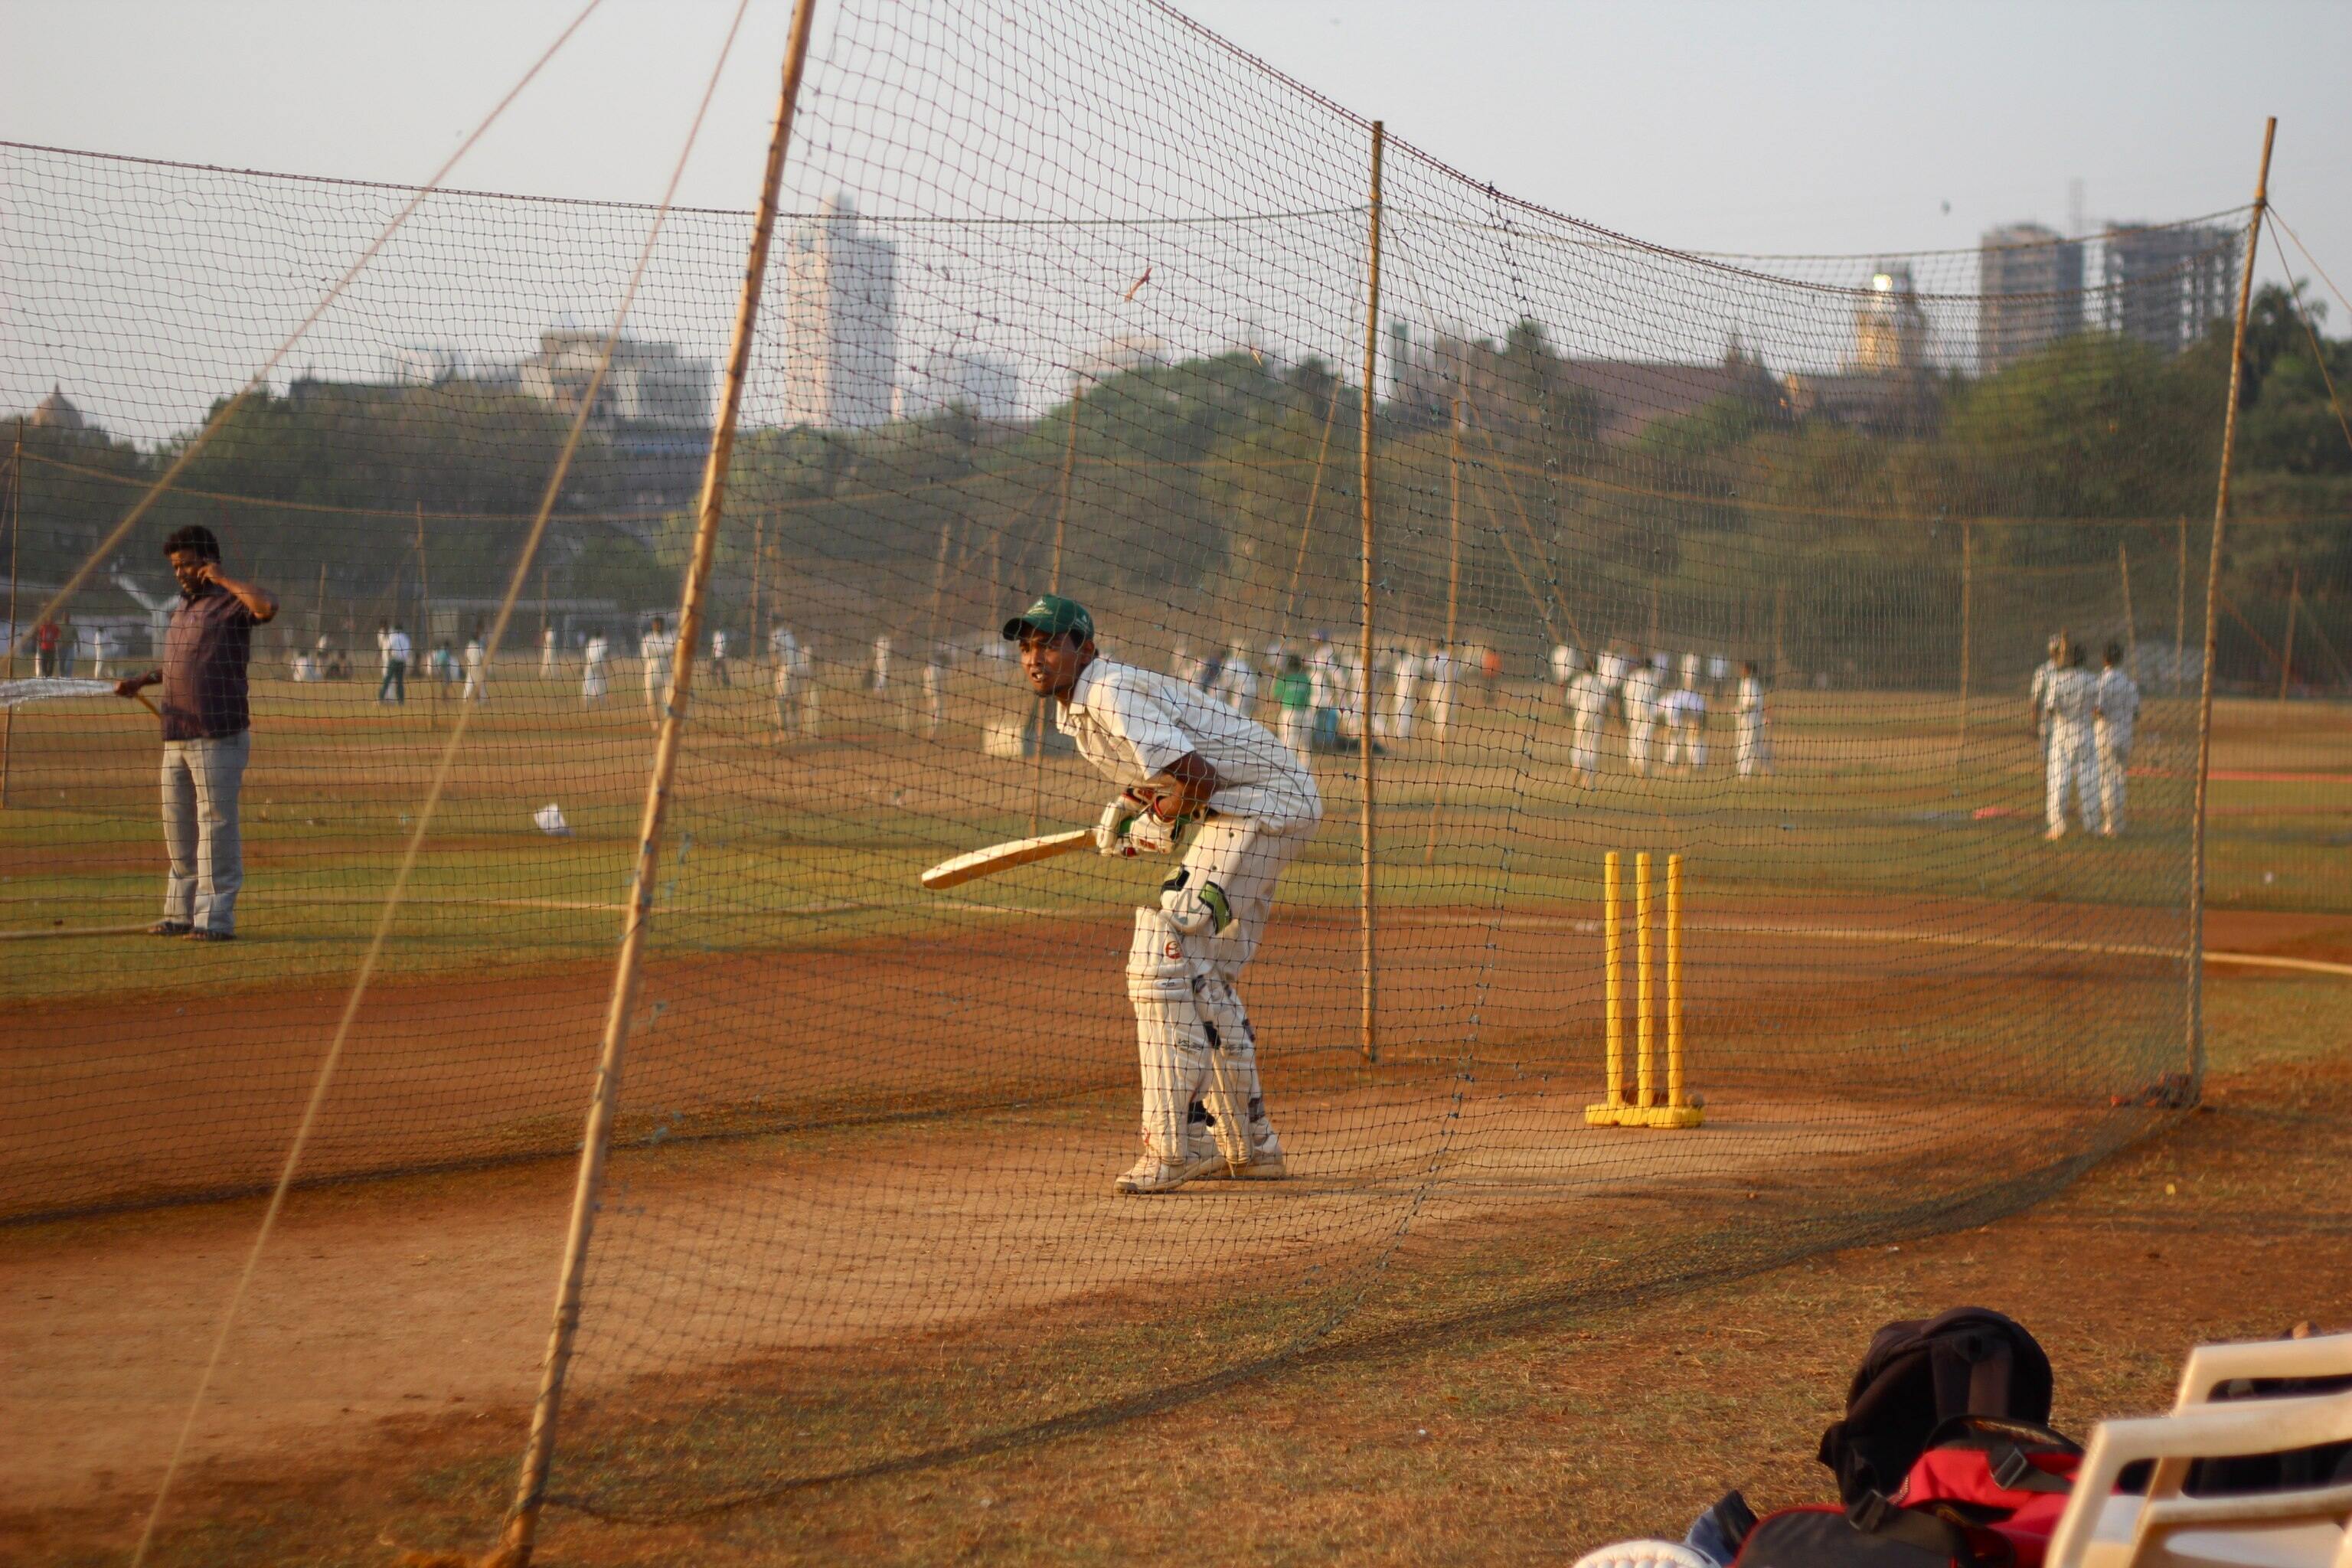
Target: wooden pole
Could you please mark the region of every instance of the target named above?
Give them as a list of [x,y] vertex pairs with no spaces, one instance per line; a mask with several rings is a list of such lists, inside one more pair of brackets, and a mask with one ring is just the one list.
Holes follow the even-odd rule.
[[2188,578],[2188,524],[2184,514],[2178,519],[2178,548],[2175,655],[2171,683],[2173,695],[2178,698],[2180,694],[2185,661],[2185,631]]
[[943,518],[940,527],[932,595],[929,612],[923,670],[926,734],[934,736],[945,704],[944,688],[949,671],[940,646],[940,619],[952,518]]
[[940,639],[940,624],[948,560],[951,520],[942,520],[935,568],[933,591],[929,614],[928,642],[935,650]]
[[327,574],[327,563],[323,559],[320,565],[319,576],[314,612],[314,639],[325,637],[325,610]]
[[[22,447],[23,418],[16,421],[10,461],[10,530],[8,630],[4,679],[14,679],[16,649],[23,630],[18,625],[18,556],[21,535]],[[0,810],[5,810],[8,776],[13,747],[14,705],[0,712]]]
[[1360,721],[1360,763],[1362,788],[1360,870],[1361,1016],[1360,1046],[1366,1063],[1378,1063],[1377,1007],[1377,938],[1375,845],[1377,823],[1375,757],[1370,709],[1374,675],[1376,538],[1373,475],[1379,331],[1382,158],[1384,151],[1384,121],[1372,122],[1369,216],[1368,271],[1359,465],[1361,519],[1360,569],[1360,648],[1365,690]]
[[[1561,610],[1570,634],[1580,647],[1586,640],[1559,585],[1554,560],[1534,529],[1514,482],[1506,477],[1503,486],[1512,503],[1516,518],[1538,561],[1547,568],[1549,598],[1537,590],[1507,538],[1502,540],[1546,626],[1547,636],[1559,642],[1558,631],[1549,621],[1549,603],[1556,603]],[[1490,428],[1475,415],[1475,401],[1463,404],[1468,420],[1476,425],[1484,443],[1498,471],[1509,471]],[[1483,490],[1482,499],[1498,538],[1503,536],[1498,516]],[[1654,606],[1654,636],[1655,628],[1655,611]]]
[[2281,717],[2289,695],[2299,598],[2299,565],[2292,569],[2290,596],[2281,663],[2281,672],[2278,702]]
[[764,558],[766,510],[762,509],[754,512],[754,545],[751,556],[751,603],[749,619],[750,653],[755,665],[764,643],[761,637],[761,595]]
[[642,816],[635,876],[600,1050],[546,1355],[513,1507],[496,1559],[501,1568],[526,1568],[532,1552],[553,1450],[565,1379],[579,1321],[589,1245],[600,1198],[656,881],[663,827],[676,766],[706,592],[725,500],[725,487],[774,226],[782,168],[809,43],[814,0],[796,0],[778,102],[726,369],[722,400],[709,449],[681,613],[677,647]]
[[[1973,524],[1964,521],[1961,525],[1963,546],[1960,593],[1960,634],[1958,679],[1959,722],[1954,765],[1956,773],[1964,763],[1970,716],[1972,651]],[[1778,604],[1776,599],[1776,641],[1778,635]]]
[[2219,591],[2222,557],[2252,277],[2256,264],[2261,229],[2267,207],[2267,176],[2277,120],[2266,120],[2254,201],[2249,221],[2245,256],[2241,273],[2212,532],[2210,543],[2200,690],[2190,862],[2191,931],[2187,958],[2189,994],[2187,1023],[2188,1068],[2193,1090],[2200,1090],[2206,1058],[2201,1015],[2204,910],[2207,877],[2207,807],[2210,781]]
[[[1460,470],[1463,400],[1458,382],[1453,402],[1453,419],[1448,460],[1449,489],[1449,561],[1448,595],[1444,642],[1439,646],[1451,675],[1452,647],[1455,636],[1460,568]],[[1438,735],[1435,780],[1428,840],[1424,856],[1424,867],[1433,865],[1445,793],[1445,755],[1450,739],[1451,713],[1447,726]]]
[[437,714],[442,694],[442,672],[431,658],[432,616],[422,501],[415,504],[416,528],[415,544],[419,571],[419,631],[416,647],[425,651],[425,663],[433,697],[434,711]]
[[2126,668],[2136,672],[2137,654],[2137,630],[2126,543],[2118,541],[2118,561],[2124,611],[2126,617]]
[[1074,388],[1071,400],[1065,455],[1059,482],[1059,491],[1049,579],[1049,592],[1059,594],[1066,521],[1071,503],[1076,450],[1082,393]]
[[1287,640],[1308,545],[1339,395],[1344,386],[1343,379],[1336,374],[1310,484],[1310,490],[1302,521],[1298,543],[1276,637]]
[[[1070,506],[1080,405],[1082,393],[1074,385],[1070,402],[1066,448],[1059,481],[1059,491],[1049,573],[1048,593],[1058,594],[1064,554],[1066,519]],[[1050,698],[1033,698],[1032,801],[1028,836],[1036,837],[1042,812],[1042,776],[1045,726]]]

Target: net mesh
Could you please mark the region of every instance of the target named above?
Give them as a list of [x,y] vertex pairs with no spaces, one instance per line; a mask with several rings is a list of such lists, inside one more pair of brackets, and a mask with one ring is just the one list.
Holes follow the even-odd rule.
[[[581,1506],[650,1517],[1140,1407],[1321,1342],[1651,1285],[2024,1200],[2149,1125],[2197,1072],[2189,859],[2204,568],[2229,350],[2210,329],[2243,221],[2230,213],[2095,246],[1768,260],[1671,254],[1510,199],[1391,141],[1383,165],[1370,670],[1358,652],[1370,128],[1166,11],[1080,1],[898,6],[854,0],[819,37],[797,121],[663,864],[555,1489]],[[651,219],[646,208],[436,192],[303,342],[300,373],[240,410],[161,504],[135,552],[75,602],[63,661],[142,668],[170,584],[152,550],[164,529],[202,521],[285,607],[256,637],[239,943],[93,979],[85,945],[26,942],[10,971],[0,1215],[21,1218],[243,1191],[271,1180],[456,704],[480,707],[307,1163],[308,1180],[546,1158],[574,1149],[606,995],[746,216],[673,212],[506,648],[478,650],[588,371]],[[56,381],[81,401],[19,423],[19,592],[37,605],[410,192],[7,146],[0,358],[20,405]],[[1284,871],[1261,949],[1240,974],[1286,1180],[1202,1181],[1148,1201],[1111,1190],[1136,1151],[1136,1028],[1124,982],[1131,920],[1168,868],[1080,855],[934,893],[916,875],[952,853],[1093,821],[1110,792],[1022,682],[998,627],[1047,588],[1091,609],[1105,658],[1166,674],[1265,724],[1312,772],[1325,816]],[[63,700],[9,710],[5,804],[12,929],[153,919],[153,721],[128,708]],[[1605,1088],[1609,855],[1621,855],[1625,1079],[1650,1016],[1661,1099],[1675,1021],[1701,1129],[1589,1126]],[[2137,734],[2103,753],[2122,833],[2098,837],[2102,752],[2083,700],[2038,722],[2027,689],[2057,631],[2137,679]],[[1365,729],[1374,741],[1377,1052],[1365,1049],[1360,851]],[[1639,980],[1639,855],[1649,855],[1655,977]],[[2046,843],[2050,752],[2080,787]],[[553,1208],[515,1220],[524,1256],[552,1255]],[[2230,589],[2255,643],[2276,607],[2253,583]],[[1679,970],[1667,980],[1669,857],[1678,857]],[[2225,625],[2221,658],[2252,685],[2260,665]]]

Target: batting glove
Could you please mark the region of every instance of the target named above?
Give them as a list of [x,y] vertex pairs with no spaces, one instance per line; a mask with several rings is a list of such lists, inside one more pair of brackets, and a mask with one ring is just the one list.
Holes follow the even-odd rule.
[[1140,802],[1123,793],[1106,805],[1094,833],[1094,838],[1098,853],[1109,857],[1131,858],[1139,852],[1130,840],[1130,826],[1144,812]]
[[1129,824],[1124,842],[1132,847],[1129,853],[1172,854],[1187,820],[1181,816],[1172,822],[1161,819],[1155,810],[1145,809]]

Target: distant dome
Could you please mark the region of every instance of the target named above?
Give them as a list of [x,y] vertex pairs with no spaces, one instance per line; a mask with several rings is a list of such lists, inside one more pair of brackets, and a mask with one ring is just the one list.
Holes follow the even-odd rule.
[[34,426],[78,432],[87,428],[87,420],[76,405],[62,394],[61,388],[53,384],[53,392],[35,407],[29,422]]

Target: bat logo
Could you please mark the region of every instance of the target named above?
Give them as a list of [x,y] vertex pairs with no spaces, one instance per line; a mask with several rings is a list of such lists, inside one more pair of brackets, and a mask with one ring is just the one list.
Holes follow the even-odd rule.
[[1164,944],[1164,956],[1172,961],[1181,959],[1182,955],[1181,944],[1173,939]]

